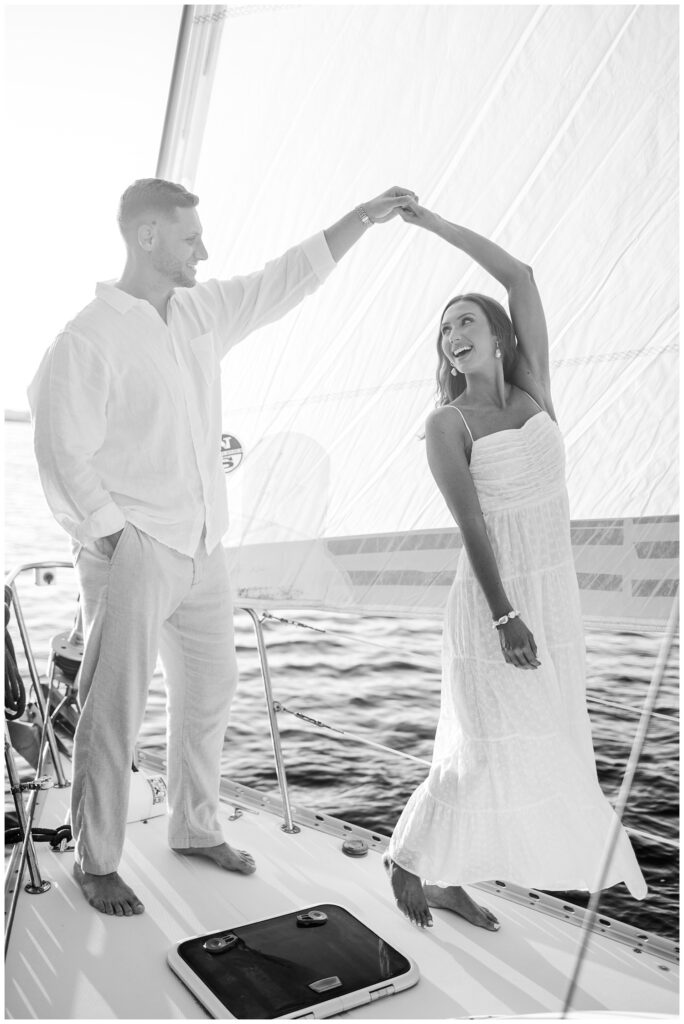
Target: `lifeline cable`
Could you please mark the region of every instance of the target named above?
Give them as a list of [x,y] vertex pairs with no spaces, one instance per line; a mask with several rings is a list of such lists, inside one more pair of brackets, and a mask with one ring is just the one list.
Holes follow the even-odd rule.
[[[431,767],[431,761],[408,753],[402,750],[379,743],[329,724],[282,705],[279,701],[274,701],[274,711],[279,712],[285,712],[302,721],[319,728],[328,730],[344,738],[391,754],[399,758],[416,762]],[[680,848],[679,842],[673,839],[648,832],[629,826],[624,826],[630,834],[639,836],[643,839],[676,849]],[[615,807],[611,799],[611,803]]]
[[[412,650],[399,652],[385,644],[380,643],[362,637],[320,627],[305,622],[276,615],[268,611],[262,611],[261,616],[262,620],[269,620],[294,626],[303,629],[333,637],[345,639],[370,646],[396,656],[398,652],[418,658],[423,658],[425,654]],[[617,709],[623,712],[641,715],[642,709],[636,706],[607,701],[596,697],[586,696],[587,702]],[[678,725],[679,716],[653,711],[651,716]]]

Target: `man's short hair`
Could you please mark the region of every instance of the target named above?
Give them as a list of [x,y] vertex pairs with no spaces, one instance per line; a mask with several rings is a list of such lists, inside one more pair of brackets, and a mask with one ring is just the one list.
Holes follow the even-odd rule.
[[195,207],[199,201],[199,197],[190,192],[182,185],[158,178],[146,178],[136,180],[126,189],[121,197],[117,217],[121,232],[125,236],[128,230],[142,214],[149,212],[161,214],[174,219],[177,207]]

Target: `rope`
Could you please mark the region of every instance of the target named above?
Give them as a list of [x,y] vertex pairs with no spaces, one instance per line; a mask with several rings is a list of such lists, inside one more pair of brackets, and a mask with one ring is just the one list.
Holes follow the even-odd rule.
[[[262,620],[269,620],[294,626],[303,629],[364,644],[394,655],[398,654],[395,648],[391,648],[386,644],[379,643],[362,637],[327,629],[296,620],[275,615],[267,610],[261,613]],[[587,696],[586,701],[592,703],[614,708],[623,712],[637,715],[641,715],[641,708],[631,705],[607,701],[602,698]],[[679,716],[654,711],[651,716],[678,725],[679,721]],[[401,652],[419,658],[423,658],[425,654],[412,650]]]
[[[54,829],[35,827],[31,829],[31,836],[34,842],[49,842],[52,849],[65,849],[67,845],[73,838],[70,824],[66,824]],[[24,833],[22,827],[16,827],[11,827],[5,830],[5,845],[13,845],[24,841]]]
[[12,597],[12,589],[6,585],[5,590],[5,718],[11,721],[21,718],[26,708],[26,691],[23,679],[18,669],[14,646],[8,628],[10,620],[10,608]]
[[573,972],[564,1001],[561,1017],[566,1018],[576,990],[580,974],[591,937],[601,898],[622,826],[621,821],[631,790],[645,741],[654,706],[667,665],[678,622],[678,600],[674,600],[666,635],[661,646],[644,704],[642,712],[630,753],[615,811],[615,819],[608,842],[597,889],[592,895],[583,924],[581,943]]

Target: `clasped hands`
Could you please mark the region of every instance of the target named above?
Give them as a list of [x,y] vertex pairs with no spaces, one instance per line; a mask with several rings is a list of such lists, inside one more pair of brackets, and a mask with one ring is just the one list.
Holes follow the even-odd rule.
[[394,186],[373,199],[362,204],[365,211],[373,223],[383,223],[401,214],[402,207],[412,203],[417,203],[418,197],[412,190],[398,186]]
[[405,221],[426,228],[430,219],[436,217],[431,211],[419,205],[417,194],[406,188],[396,186],[387,190],[375,198],[363,204],[364,209],[373,223],[383,223],[398,215]]

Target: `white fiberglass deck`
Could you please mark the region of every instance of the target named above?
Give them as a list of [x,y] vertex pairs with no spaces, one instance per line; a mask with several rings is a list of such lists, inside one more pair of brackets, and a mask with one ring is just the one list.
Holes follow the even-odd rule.
[[[395,910],[378,851],[356,860],[341,853],[341,839],[305,826],[296,836],[282,832],[280,818],[262,808],[223,825],[229,842],[254,853],[258,871],[250,878],[225,872],[206,861],[177,857],[166,846],[166,816],[129,825],[121,873],[146,904],[145,914],[132,918],[105,917],[88,906],[72,878],[73,853],[56,854],[42,844],[38,848],[41,868],[53,887],[44,895],[21,894],[6,964],[6,1014],[7,1018],[78,1019],[132,1019],[203,1018],[206,1013],[165,964],[170,946],[186,937],[273,916],[321,902],[341,904],[419,965],[421,979],[415,988],[348,1013],[355,1018],[458,1018],[483,1015],[556,1014],[561,1008],[582,932],[578,926],[492,893],[474,893],[494,910],[503,925],[497,934],[481,930],[448,912],[434,911],[435,927],[421,932]],[[677,1013],[677,967],[671,960],[600,935],[593,937],[572,1011],[595,1013],[612,1011],[652,1015]],[[39,824],[54,827],[63,821],[69,790],[51,790]]]

